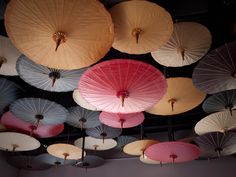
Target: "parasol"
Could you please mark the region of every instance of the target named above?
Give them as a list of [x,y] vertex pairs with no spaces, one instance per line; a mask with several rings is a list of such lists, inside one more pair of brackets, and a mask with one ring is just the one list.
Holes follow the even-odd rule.
[[123,136],[125,135],[117,137],[117,148],[123,149],[124,146],[128,144],[137,140],[138,140],[138,139],[132,136]]
[[193,77],[193,82],[196,87],[200,90],[207,93],[211,94],[227,90],[236,89],[236,51],[235,49],[236,45],[236,41],[234,42],[228,43],[212,51],[203,58],[194,69],[192,77]]
[[98,64],[90,68],[84,73],[80,79],[79,86],[79,91],[82,96],[86,100],[91,104],[100,110],[107,112],[120,113],[129,113],[140,112],[145,110],[153,105],[162,98],[166,91],[167,85],[164,77],[161,72],[152,66],[143,62],[127,59],[116,59],[114,60],[106,61]]
[[144,164],[157,165],[162,165],[162,162],[150,159],[145,155],[143,157],[142,154],[139,158],[141,162],[146,163]]
[[173,23],[170,14],[166,10],[154,3],[146,1],[125,1],[127,2],[122,2],[116,5],[110,9],[110,12],[114,23],[115,33],[115,37],[114,42],[112,46],[119,51],[131,54],[143,54],[155,51],[164,45],[168,41],[171,36],[173,29]]
[[77,162],[76,163],[74,166],[76,167],[85,168],[94,168],[102,165],[106,162],[105,161],[103,158],[96,156],[92,155],[89,155],[85,156],[85,157],[83,161],[81,160],[80,160]]
[[102,123],[111,127],[118,128],[129,128],[134,127],[140,124],[144,121],[144,114],[141,112],[137,113],[133,113],[125,114],[115,113],[101,112],[99,118],[99,119]]
[[57,92],[63,92],[72,91],[77,88],[77,84],[80,77],[87,68],[85,68],[74,70],[64,70],[48,68],[44,66],[36,64],[23,55],[18,58],[16,65],[17,72],[19,73],[20,78],[31,85],[43,90]]
[[211,132],[213,133],[208,133],[195,138],[195,141],[198,145],[201,148],[202,152],[201,156],[204,157],[211,158],[230,155],[236,153],[236,134],[231,132],[229,132],[225,134],[217,132]]
[[198,158],[201,152],[198,146],[189,143],[179,142],[164,142],[156,144],[148,147],[145,151],[145,155],[150,159],[168,163],[178,163],[190,161],[194,160]]
[[229,90],[221,92],[220,92],[213,95],[208,98],[207,99],[203,104],[203,110],[208,113],[223,111],[228,110],[231,114],[232,116],[232,110],[235,109],[236,109],[236,90]]
[[99,126],[101,124],[99,120],[99,112],[91,111],[83,108],[79,106],[75,106],[75,107],[68,108],[69,114],[67,118],[66,123],[74,127],[83,129],[92,128]]
[[27,133],[33,136],[34,137],[43,138],[47,138],[56,136],[61,133],[64,129],[64,124],[52,125],[39,125],[36,130],[36,128],[35,125],[23,121],[14,116],[11,112],[6,112],[1,118],[1,123],[8,129],[12,131],[20,132],[23,133]]
[[198,91],[192,83],[192,79],[188,78],[184,78],[178,77],[176,78],[169,78],[167,79],[168,87],[167,91],[163,98],[155,105],[151,108],[147,110],[148,113],[160,115],[172,115],[182,113],[190,110],[198,106],[205,98],[206,94],[202,92]]
[[30,151],[36,149],[40,147],[40,142],[34,138],[27,135],[18,133],[10,132],[1,132],[0,135],[0,149],[7,151],[14,151],[12,152],[19,151]]
[[[17,71],[16,70],[16,63],[17,59],[21,54],[15,47],[11,42],[9,38],[2,36],[0,36],[0,74],[3,75],[18,75]],[[4,0],[1,0],[0,4],[1,2]]]
[[[57,143],[59,144],[55,144],[48,146],[47,151],[50,154],[55,157],[60,158],[66,160],[76,160],[82,158],[82,149],[77,147],[73,145],[67,144]],[[85,151],[84,154],[85,156]]]
[[[115,140],[111,139],[104,139],[104,142],[103,142],[99,139],[98,139],[91,137],[85,137],[85,146],[84,144],[85,149],[98,151],[107,150],[114,148],[117,144],[117,142]],[[82,148],[83,146],[83,138],[80,138],[78,139],[74,142],[75,146]]]
[[7,4],[5,0],[1,0],[0,3],[0,20],[3,20],[4,18],[5,9],[7,5]]
[[17,100],[10,106],[10,110],[13,114],[13,115],[22,120],[30,123],[36,126],[36,129],[40,124],[45,125],[54,125],[64,123],[68,114],[68,111],[62,106],[54,102],[45,99],[37,98],[23,98]]
[[51,68],[62,69],[79,69],[90,65],[96,62],[104,56],[109,50],[112,44],[114,36],[114,32],[112,20],[110,15],[99,1],[91,0],[49,0],[45,2],[44,1],[28,0],[13,0],[8,3],[5,15],[5,26],[8,35],[17,48],[28,57],[37,63]]
[[236,129],[236,110],[233,111],[233,116],[231,116],[230,112],[227,111],[214,113],[209,115],[202,119],[196,124],[194,129],[195,131],[198,135],[202,135],[211,132],[219,132],[224,133],[228,131]]
[[181,22],[179,23],[175,23],[174,26],[174,30],[171,37],[167,43],[162,47],[156,51],[151,53],[153,58],[159,63],[162,65],[169,67],[179,67],[187,65],[189,65],[196,62],[200,59],[207,53],[210,48],[212,40],[211,39],[211,35],[207,28],[204,26],[198,23],[192,22]]

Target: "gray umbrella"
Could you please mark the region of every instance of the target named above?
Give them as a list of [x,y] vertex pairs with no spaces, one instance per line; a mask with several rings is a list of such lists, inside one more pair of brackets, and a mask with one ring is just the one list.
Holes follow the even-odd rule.
[[102,158],[97,156],[91,155],[87,155],[85,156],[83,161],[81,160],[80,160],[77,162],[76,163],[74,166],[76,167],[85,168],[93,168],[103,165],[105,162],[106,161]]

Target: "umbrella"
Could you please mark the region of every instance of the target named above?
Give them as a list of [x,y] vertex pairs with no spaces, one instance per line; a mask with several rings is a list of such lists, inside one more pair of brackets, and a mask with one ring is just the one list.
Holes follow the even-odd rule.
[[144,164],[158,165],[158,164],[162,165],[162,162],[150,159],[145,155],[143,157],[142,154],[139,158],[141,162],[146,163]]
[[72,91],[77,88],[77,84],[80,77],[87,68],[85,68],[74,70],[64,70],[48,68],[44,66],[36,64],[23,55],[18,58],[16,66],[17,71],[19,75],[23,80],[31,85],[43,90],[57,92],[63,92]]
[[7,106],[8,106],[20,96],[21,91],[22,91],[20,87],[13,82],[6,80],[8,79],[0,78],[0,114],[2,114]]
[[0,149],[8,151],[14,151],[12,152],[19,151],[30,151],[36,149],[40,147],[40,142],[34,138],[27,135],[18,133],[10,132],[1,132],[0,135]]
[[83,98],[91,104],[100,110],[107,112],[120,113],[129,113],[140,112],[145,110],[153,105],[162,98],[166,91],[167,85],[164,77],[161,72],[151,65],[138,61],[126,59],[113,59],[115,60],[106,61],[98,64],[90,68],[84,73],[80,79],[79,86],[79,90]]
[[236,110],[233,111],[233,116],[231,116],[230,112],[227,111],[214,113],[209,115],[202,119],[196,124],[194,129],[195,131],[198,135],[202,135],[211,132],[219,132],[224,133],[228,131],[236,129]]
[[6,112],[2,117],[1,119],[1,123],[8,129],[14,131],[23,133],[27,133],[33,136],[34,137],[43,138],[47,138],[56,136],[61,133],[64,129],[64,124],[52,125],[39,125],[36,130],[36,128],[35,125],[31,124],[32,123],[25,122],[20,119],[19,119],[16,117],[10,112]]
[[99,112],[91,111],[86,109],[79,106],[75,106],[68,109],[69,113],[68,117],[67,118],[66,123],[74,127],[83,129],[92,128],[99,126],[101,124],[99,120]]
[[146,1],[125,1],[127,2],[122,2],[112,7],[110,11],[113,20],[115,31],[115,37],[114,42],[112,46],[119,51],[131,54],[143,54],[155,51],[164,45],[168,41],[171,36],[173,29],[173,23],[170,14],[164,9],[157,4]]
[[[108,150],[114,148],[117,144],[117,142],[115,140],[111,139],[104,139],[104,142],[103,142],[99,139],[98,139],[91,137],[85,137],[85,146],[84,144],[85,149],[92,150],[100,151],[104,150]],[[83,138],[80,138],[78,139],[74,142],[75,146],[82,148],[83,146]]]
[[125,114],[115,113],[101,112],[99,118],[102,123],[111,127],[118,128],[129,128],[134,127],[140,124],[144,121],[144,114],[141,112],[137,113],[133,113]]
[[106,161],[102,158],[97,156],[91,155],[87,155],[82,162],[82,160],[80,160],[77,162],[76,163],[74,166],[76,167],[85,168],[93,168],[103,165],[105,162]]
[[37,98],[24,98],[16,100],[10,107],[10,110],[16,117],[21,119],[22,120],[30,123],[38,127],[39,124],[46,125],[54,125],[64,123],[68,114],[68,111],[62,106],[54,102],[45,99]]
[[159,63],[162,65],[169,67],[179,67],[187,65],[189,65],[196,62],[200,59],[207,53],[210,48],[212,40],[211,39],[211,35],[208,29],[204,26],[198,23],[192,22],[181,22],[179,23],[175,23],[174,26],[174,30],[171,37],[167,43],[162,47],[156,51],[151,53],[153,58]]
[[153,160],[155,160],[168,163],[178,163],[190,161],[194,160],[198,158],[201,152],[198,146],[192,144],[181,142],[164,142],[156,144],[148,147],[145,151],[145,155],[149,158]]
[[160,115],[170,115],[179,114],[190,110],[198,106],[205,98],[206,94],[197,90],[193,84],[192,83],[192,79],[188,78],[184,78],[178,77],[176,78],[169,78],[167,79],[168,87],[167,91],[163,98],[155,105],[151,108],[147,110],[148,113]]
[[230,43],[228,43],[212,51],[203,58],[194,69],[192,77],[193,77],[193,82],[196,87],[200,90],[207,93],[211,94],[227,90],[236,89],[236,51],[235,49],[236,45],[236,41]]
[[124,146],[128,144],[137,140],[138,140],[138,139],[132,136],[123,136],[125,135],[117,137],[117,148],[123,149]]
[[[11,42],[9,38],[2,36],[0,36],[0,74],[3,75],[18,75],[18,74],[16,70],[16,63],[17,59],[21,54],[15,47]],[[4,0],[0,1],[2,2]]]
[[48,145],[47,152],[50,154],[55,157],[63,159],[66,161],[67,160],[76,160],[81,158],[82,156],[82,149],[77,147],[73,145],[67,144],[57,143],[59,144],[53,144],[49,146]]
[[46,1],[24,0],[13,0],[8,3],[5,15],[5,26],[8,35],[17,48],[28,57],[37,63],[51,68],[62,69],[79,69],[90,65],[96,62],[104,56],[109,50],[112,44],[114,36],[114,32],[112,20],[110,15],[99,1],[91,0],[50,0]]
[[236,109],[236,90],[228,90],[226,91],[220,92],[213,95],[208,98],[207,99],[203,104],[203,110],[208,113],[217,112],[228,110],[229,110],[232,116],[232,110],[235,109]]
[[225,134],[217,132],[211,132],[213,133],[208,133],[200,136],[195,139],[195,141],[198,145],[201,148],[202,152],[201,156],[204,157],[212,158],[216,157],[232,155],[232,154],[236,153],[236,134],[231,132],[229,132]]
[[5,0],[1,0],[0,3],[0,20],[3,20],[4,18],[5,9],[7,4]]

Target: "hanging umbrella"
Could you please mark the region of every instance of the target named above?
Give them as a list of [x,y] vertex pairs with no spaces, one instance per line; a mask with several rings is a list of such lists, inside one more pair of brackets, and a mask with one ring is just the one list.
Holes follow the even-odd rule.
[[59,144],[55,144],[48,146],[47,151],[50,154],[55,157],[60,158],[65,160],[63,161],[70,160],[76,160],[81,158],[82,156],[82,149],[77,147],[73,145],[67,144],[57,143]]
[[175,23],[174,26],[174,30],[171,37],[167,43],[162,47],[156,51],[151,53],[153,58],[159,63],[162,65],[169,67],[179,67],[187,65],[189,65],[196,62],[200,59],[207,53],[210,48],[212,40],[211,39],[211,35],[208,29],[204,26],[198,23],[192,22],[181,22],[179,23]]
[[99,120],[99,112],[91,111],[83,108],[79,106],[75,106],[75,107],[68,108],[69,114],[67,118],[66,123],[74,127],[83,129],[92,128],[99,126],[101,124]]
[[200,155],[201,152],[198,146],[192,144],[181,142],[164,142],[156,144],[148,147],[145,151],[145,155],[149,158],[153,160],[155,160],[168,163],[178,163],[190,161],[197,159]]
[[16,63],[17,59],[21,54],[15,47],[11,42],[9,38],[2,36],[0,36],[0,74],[3,75],[10,75],[10,76],[14,75],[18,75],[17,71],[16,70]]
[[1,132],[0,135],[0,149],[7,151],[14,151],[12,152],[19,151],[30,151],[36,149],[40,147],[40,142],[34,138],[27,135],[18,133],[10,132]]
[[56,136],[61,133],[64,129],[64,124],[52,125],[39,125],[36,130],[36,126],[30,123],[22,121],[23,120],[19,119],[16,117],[10,112],[6,112],[1,118],[1,123],[8,129],[12,131],[20,132],[23,133],[27,133],[33,136],[34,137],[43,138],[47,138]]
[[50,0],[46,2],[42,1],[28,0],[14,0],[9,2],[6,10],[5,19],[5,25],[7,33],[17,48],[28,57],[37,63],[51,68],[62,69],[79,69],[90,65],[96,62],[104,56],[109,50],[112,44],[114,36],[114,32],[112,20],[110,15],[99,1],[91,0]]
[[207,99],[203,104],[203,110],[208,113],[217,112],[228,110],[229,110],[232,116],[232,110],[235,109],[236,109],[236,90],[228,90],[226,91],[220,92],[213,95],[208,98]]
[[62,106],[54,102],[45,99],[37,98],[24,98],[16,100],[10,107],[10,111],[14,114],[13,115],[22,120],[30,123],[36,126],[36,129],[40,124],[45,125],[55,125],[59,124],[64,123],[68,114],[68,111]]
[[107,112],[120,113],[129,113],[140,112],[145,110],[153,105],[162,98],[166,91],[167,85],[164,77],[161,72],[152,66],[143,62],[133,60],[125,59],[116,59],[114,60],[106,61],[98,64],[90,68],[84,73],[80,79],[79,86],[79,90],[83,98],[91,104],[100,110]]
[[0,3],[0,20],[3,20],[4,18],[5,9],[7,5],[7,4],[5,0],[1,0]]
[[206,94],[197,90],[193,84],[192,83],[192,79],[188,78],[184,78],[179,77],[175,78],[169,78],[167,79],[168,87],[167,91],[163,98],[151,108],[146,111],[149,113],[159,115],[170,115],[179,114],[190,110],[196,107],[201,104],[201,103],[205,98]]
[[162,165],[162,162],[150,159],[145,155],[143,157],[142,154],[139,158],[141,162],[146,163],[144,164],[157,165]]
[[76,163],[74,166],[76,167],[85,168],[93,168],[103,165],[105,162],[106,161],[102,158],[97,156],[91,155],[87,155],[82,162],[82,160],[80,160],[77,162]]
[[155,51],[164,45],[168,41],[171,36],[173,29],[173,23],[170,14],[166,10],[154,3],[146,1],[125,1],[127,2],[122,2],[116,5],[110,9],[110,12],[114,23],[115,33],[115,37],[114,42],[112,46],[119,51],[131,54],[143,54]]
[[74,70],[64,70],[48,68],[44,66],[36,64],[23,55],[21,55],[18,59],[16,65],[17,72],[19,73],[20,78],[31,85],[43,90],[57,92],[63,92],[72,91],[77,88],[77,84],[79,79],[83,73],[87,68],[85,68]]
[[236,45],[236,41],[230,43],[228,43],[212,51],[203,58],[194,69],[192,77],[193,77],[193,82],[196,87],[200,90],[207,93],[211,94],[227,90],[236,89],[236,51],[235,49]]
[[137,140],[138,140],[138,139],[132,136],[123,136],[125,135],[117,137],[117,148],[123,149],[124,146]]
[[[85,143],[84,145],[85,149],[92,150],[100,151],[107,150],[114,148],[117,144],[117,142],[115,140],[111,139],[104,139],[104,142],[103,142],[99,139],[98,139],[91,137],[85,137]],[[83,146],[83,138],[80,138],[78,139],[74,142],[75,146],[82,148]]]
[[230,112],[227,111],[214,113],[202,119],[196,124],[194,129],[195,131],[198,135],[202,135],[211,132],[219,132],[224,133],[228,131],[236,129],[236,110],[233,111],[233,116],[231,116]]
[[141,112],[137,113],[133,113],[125,114],[115,113],[101,112],[99,119],[102,123],[111,127],[118,128],[129,128],[134,127],[140,124],[144,121],[144,114]]
[[236,153],[236,134],[231,132],[229,132],[225,134],[217,132],[211,132],[213,133],[208,133],[200,136],[195,139],[195,141],[198,145],[201,148],[202,152],[201,156],[203,157],[212,158],[216,157],[232,155],[232,154]]
[[19,97],[22,91],[20,87],[13,82],[6,80],[8,79],[0,78],[0,114],[2,114],[7,106],[8,106]]

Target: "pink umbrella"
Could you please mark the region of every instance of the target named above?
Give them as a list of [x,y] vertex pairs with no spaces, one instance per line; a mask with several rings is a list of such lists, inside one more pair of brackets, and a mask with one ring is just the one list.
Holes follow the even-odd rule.
[[144,114],[141,112],[137,113],[133,113],[125,114],[115,113],[101,112],[99,118],[102,123],[111,127],[118,128],[130,128],[136,126],[140,124],[144,121]]
[[42,125],[40,124],[37,129],[35,125],[25,122],[17,118],[10,112],[6,112],[6,113],[2,115],[1,122],[7,129],[14,131],[24,133],[30,133],[32,136],[40,138],[47,138],[51,137],[56,136],[61,133],[64,129],[64,124],[52,125]]
[[165,79],[162,73],[157,69],[151,65],[143,62],[127,59],[113,59],[115,60],[106,61],[98,64],[88,69],[82,76],[79,81],[78,88],[83,98],[89,103],[94,106],[100,110],[107,112],[120,113],[130,113],[139,112],[143,111],[152,106],[162,98],[165,93],[167,88],[167,84]]
[[184,162],[191,161],[199,157],[201,152],[199,147],[195,145],[187,143],[181,142],[162,142],[164,143],[160,143],[152,145],[145,150],[145,155],[149,158],[153,160],[155,160],[168,163],[179,163]]

